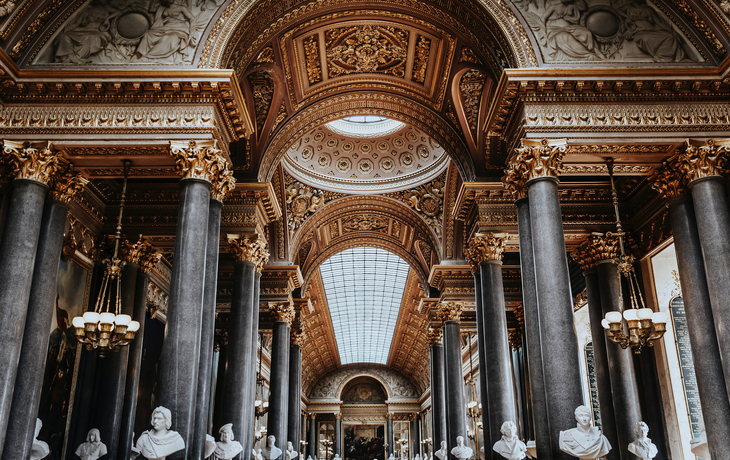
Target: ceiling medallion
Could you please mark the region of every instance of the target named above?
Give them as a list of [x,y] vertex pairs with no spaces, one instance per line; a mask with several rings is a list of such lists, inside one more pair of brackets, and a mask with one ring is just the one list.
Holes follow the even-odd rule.
[[405,68],[409,35],[408,31],[392,27],[375,26],[368,24],[352,27],[343,27],[327,30],[325,36],[328,73],[330,78],[355,73],[383,73],[403,78],[405,74]]

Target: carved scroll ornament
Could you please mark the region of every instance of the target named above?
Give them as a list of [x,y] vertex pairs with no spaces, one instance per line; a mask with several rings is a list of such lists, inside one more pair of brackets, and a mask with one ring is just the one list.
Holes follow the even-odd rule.
[[[492,232],[484,234],[478,233],[469,241],[470,256],[477,264],[486,260],[494,260],[501,261],[503,257],[505,239],[509,236],[506,234],[496,234]],[[473,263],[471,259],[469,263]]]

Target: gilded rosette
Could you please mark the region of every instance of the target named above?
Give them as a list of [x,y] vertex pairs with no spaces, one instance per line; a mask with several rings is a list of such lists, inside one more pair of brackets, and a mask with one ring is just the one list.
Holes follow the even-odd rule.
[[306,338],[306,334],[307,333],[302,330],[300,331],[293,331],[292,330],[290,340],[291,338],[291,344],[297,346],[301,348],[304,346]]
[[675,199],[687,195],[686,177],[680,173],[677,158],[664,162],[662,167],[656,170],[650,179],[652,188],[665,198],[669,200]]
[[[496,234],[492,232],[484,234],[476,233],[469,243],[469,257],[474,260],[477,264],[483,261],[492,260],[501,261],[503,257],[504,247],[505,240],[507,236],[506,234]],[[471,259],[469,264],[473,264]]]
[[687,181],[690,183],[695,180],[707,177],[722,176],[726,170],[728,149],[730,151],[730,139],[717,140],[709,139],[705,142],[687,139],[685,151],[678,156],[678,168],[681,173],[685,175]]
[[436,328],[430,327],[427,332],[427,338],[430,345],[436,345],[442,343],[443,332],[442,328]]
[[176,166],[182,180],[191,179],[203,180],[215,185],[221,175],[229,171],[227,160],[222,156],[220,151],[217,146],[217,141],[212,140],[196,141],[192,140],[187,142],[175,141],[170,141],[171,153],[176,161]]
[[295,311],[292,305],[286,304],[269,303],[268,307],[274,321],[279,322],[286,322],[290,327],[295,317]]
[[125,239],[124,242],[127,262],[137,264],[141,271],[147,274],[151,273],[163,255],[154,248],[152,244],[141,238],[134,244],[130,244]]
[[463,310],[463,304],[459,302],[443,302],[439,304],[438,316],[440,320],[444,322],[447,321],[459,321],[461,317]]
[[49,184],[52,177],[57,171],[58,167],[58,154],[52,150],[52,144],[50,140],[44,148],[34,148],[30,142],[20,142],[5,140],[3,148],[4,155],[13,168],[12,174],[15,179],[22,179],[35,181],[44,184]]
[[75,195],[82,192],[89,181],[79,174],[75,174],[69,171],[68,172],[54,176],[51,182],[50,198],[53,200],[68,204]]
[[246,261],[255,263],[257,272],[262,271],[265,264],[269,258],[269,254],[266,248],[266,240],[258,234],[257,235],[243,236],[239,238],[228,238],[229,247],[229,251],[233,256],[235,260],[241,262]]
[[516,173],[521,173],[526,181],[543,177],[552,177],[557,178],[562,170],[562,161],[567,148],[567,139],[562,139],[554,140],[544,139],[538,141],[523,139],[521,147],[517,149],[517,155],[511,163],[508,169],[514,168]]

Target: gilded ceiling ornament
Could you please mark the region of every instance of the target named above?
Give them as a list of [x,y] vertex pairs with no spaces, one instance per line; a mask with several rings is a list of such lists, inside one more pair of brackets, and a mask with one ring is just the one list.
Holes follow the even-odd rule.
[[319,34],[315,34],[308,37],[303,40],[304,51],[306,56],[305,62],[308,81],[310,86],[322,81],[322,75],[320,54],[319,45]]
[[463,107],[469,127],[473,130],[477,130],[477,125],[481,99],[482,92],[486,79],[486,74],[477,69],[473,69],[466,72],[461,78],[459,84],[463,100]]
[[263,70],[259,70],[249,75],[248,79],[254,101],[254,108],[257,134],[260,136],[264,126],[271,107],[274,90],[274,82],[269,73]]
[[325,31],[326,53],[329,78],[358,73],[382,73],[402,78],[405,74],[405,66],[410,32],[392,27],[365,24],[351,27],[341,27]]
[[51,182],[51,189],[49,193],[51,199],[67,204],[68,204],[75,195],[83,191],[89,181],[80,174],[75,174],[70,171],[65,172],[67,173],[55,175]]
[[475,234],[473,238],[469,242],[470,256],[475,258],[477,263],[488,260],[494,260],[501,261],[503,257],[505,239],[508,238],[508,234],[497,234],[490,232],[485,234],[479,233]]
[[170,141],[171,153],[176,161],[176,168],[181,177],[181,180],[192,179],[203,180],[215,184],[222,173],[227,175],[228,167],[228,161],[222,156],[215,140],[206,140],[196,141],[192,140],[190,141]]
[[292,305],[288,304],[269,303],[268,308],[275,322],[286,322],[290,327],[295,317],[295,311]]
[[441,344],[443,335],[443,330],[439,327],[436,328],[430,327],[427,332],[428,341],[430,345],[434,345]]
[[460,57],[458,63],[470,63],[480,65],[482,65],[482,63],[476,55],[472,49],[465,45],[461,47]]
[[679,172],[679,167],[675,158],[664,162],[662,167],[655,170],[654,173],[650,179],[652,188],[666,199],[671,200],[687,195],[686,177]]
[[288,113],[286,107],[286,105],[284,101],[282,101],[275,119],[271,129],[272,132],[276,130],[276,129],[283,120],[287,117]]
[[289,236],[291,240],[294,234],[304,221],[318,209],[322,207],[331,198],[328,193],[322,191],[296,181],[287,184],[286,192],[287,214],[287,223],[289,230]]
[[152,272],[152,271],[160,260],[162,255],[149,241],[141,237],[136,243],[130,244],[125,238],[123,241],[125,248],[127,262],[138,265],[140,270],[144,273],[148,274]]
[[388,224],[387,220],[385,220],[379,217],[365,214],[363,215],[355,216],[343,223],[344,232],[361,231],[380,231],[387,232]]
[[458,302],[441,302],[439,304],[438,315],[440,320],[444,322],[449,321],[459,321],[463,312],[464,303]]
[[512,162],[511,162],[505,170],[505,174],[502,178],[502,182],[505,188],[512,196],[516,200],[527,197],[526,177],[527,175],[526,164],[517,158]]
[[213,184],[211,191],[211,198],[220,202],[223,202],[229,193],[235,189],[236,180],[233,175],[233,171],[229,167],[228,161],[225,161],[225,168],[219,170],[219,174],[214,177]]
[[704,142],[687,138],[685,151],[680,154],[677,160],[678,170],[685,176],[688,183],[705,177],[722,176],[727,170],[727,156],[730,151],[730,139],[709,139]]
[[425,83],[426,74],[428,67],[428,62],[430,57],[431,47],[431,40],[425,36],[418,34],[416,42],[413,67],[411,80],[422,85]]
[[30,142],[21,142],[5,140],[3,148],[5,160],[11,164],[13,169],[12,174],[15,179],[31,180],[44,184],[48,184],[57,171],[58,167],[58,154],[53,151],[50,140],[45,147],[39,148],[33,147]]
[[291,344],[297,346],[301,348],[305,345],[305,343],[307,336],[306,332],[302,330],[298,331],[292,331],[291,334]]
[[272,45],[268,45],[258,54],[254,61],[255,64],[261,64],[274,63],[274,53]]
[[256,270],[260,273],[269,258],[269,254],[266,250],[266,240],[260,234],[254,235],[243,235],[240,237],[229,237],[228,242],[229,246],[228,250],[236,261],[241,262],[247,261],[256,264]]
[[3,17],[9,14],[15,9],[16,5],[16,1],[8,0],[0,0],[0,17]]
[[440,176],[429,183],[408,190],[384,194],[384,196],[394,198],[407,204],[419,214],[433,230],[437,237],[441,237],[443,220],[443,203],[445,182],[447,171],[444,171]]
[[[567,143],[567,139],[557,139],[555,140],[543,139],[539,141],[524,139],[521,142],[522,146],[517,149],[517,155],[510,164],[511,169],[514,163],[523,163],[523,169],[526,181],[543,177],[552,177],[557,178],[561,171],[562,167],[562,160],[566,150]],[[516,169],[520,166],[514,166]]]

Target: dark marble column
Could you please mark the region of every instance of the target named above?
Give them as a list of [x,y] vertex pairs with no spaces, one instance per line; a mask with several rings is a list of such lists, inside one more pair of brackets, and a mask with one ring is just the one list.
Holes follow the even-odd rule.
[[441,441],[446,441],[448,436],[447,432],[446,417],[445,381],[444,366],[444,352],[442,342],[442,330],[431,328],[428,332],[428,337],[430,344],[431,391],[432,423],[432,442],[433,450],[436,451],[440,448]]
[[267,436],[276,436],[276,445],[285,453],[287,440],[289,373],[290,325],[294,318],[294,309],[291,305],[278,304],[269,306],[274,320],[272,339],[271,368]]
[[293,449],[299,453],[300,448],[300,431],[301,395],[302,357],[301,347],[303,346],[305,338],[304,332],[294,330],[291,334],[291,340],[289,364],[289,377],[288,413],[287,440],[292,443]]
[[335,431],[334,450],[334,454],[336,454],[343,458],[343,445],[342,426],[342,422],[341,418],[342,414],[338,412],[339,413],[335,413],[336,420],[335,421]]
[[[195,427],[193,437],[192,458],[204,458],[206,434],[212,434],[212,428],[208,422],[210,410],[210,402],[212,379],[212,360],[214,347],[216,298],[217,290],[218,266],[220,235],[220,227],[223,196],[215,195],[215,189],[213,195],[221,199],[211,199],[209,204],[205,272],[205,281],[202,316],[199,364],[195,413]],[[234,438],[241,439],[236,437],[234,432]]]
[[2,451],[7,430],[22,343],[27,310],[30,294],[45,198],[48,188],[47,183],[56,170],[57,158],[50,148],[34,149],[30,145],[5,140],[3,159],[9,159],[17,171],[12,184],[13,188],[10,199],[2,241],[0,243],[0,322],[5,326],[0,333],[0,422],[0,452]]
[[51,196],[45,202],[33,273],[32,285],[22,342],[21,351],[5,445],[2,455],[2,460],[26,459],[30,456],[41,395],[46,357],[50,335],[49,330],[56,304],[57,280],[59,261],[61,257],[70,196],[66,196],[68,200],[51,192]]
[[[249,420],[253,420],[252,428],[256,430],[256,422],[254,401],[256,400],[256,383],[255,378],[258,369],[259,333],[259,322],[260,304],[259,299],[261,274],[264,265],[268,258],[268,254],[265,250],[266,246],[264,238],[258,241],[258,247],[255,258],[257,264],[256,271],[254,275],[253,298],[252,319],[251,354],[252,354],[251,361],[252,366],[250,371],[254,379],[253,384],[249,388],[247,399],[251,403],[246,409],[246,416]],[[252,436],[247,436],[240,440],[244,448],[244,453],[250,451],[254,444]]]
[[385,429],[386,435],[385,443],[387,444],[386,453],[388,457],[395,452],[394,440],[393,417],[393,413],[388,413],[386,416],[386,425]]
[[[461,435],[466,442],[467,438],[466,409],[464,395],[464,380],[462,368],[462,364],[460,329],[460,317],[463,308],[461,304],[445,302],[441,304],[439,314],[444,323],[443,331],[445,373],[446,386],[447,390],[446,395],[447,443],[449,450],[457,445],[456,438]],[[451,454],[449,458],[456,459]]]
[[485,323],[484,312],[482,300],[482,283],[478,258],[472,257],[472,253],[470,249],[467,256],[472,267],[475,283],[476,318],[477,326],[477,340],[478,350],[479,374],[478,379],[480,387],[479,399],[482,405],[482,413],[481,415],[484,433],[490,433],[489,400],[488,396],[489,376],[486,361],[485,341],[478,339],[480,337],[484,337]]
[[[530,389],[537,455],[541,459],[550,459],[550,434],[543,371],[543,366],[539,316],[536,288],[529,201],[525,196],[516,200],[518,227],[524,319],[525,337]],[[523,182],[520,187],[526,195]]]
[[137,273],[136,288],[134,296],[134,304],[133,319],[139,322],[140,326],[133,341],[129,346],[129,352],[122,418],[119,440],[118,459],[126,459],[130,457],[133,438],[141,368],[143,354],[147,303],[147,293],[150,275],[161,256],[149,242],[141,241],[136,244],[135,254],[131,256],[133,261],[140,266]]
[[[476,234],[470,242],[471,252],[479,262],[481,283],[481,302],[482,335],[477,338],[483,344],[480,352],[484,351],[484,372],[488,380],[488,391],[481,396],[484,412],[488,413],[489,424],[485,426],[485,445],[491,446],[502,438],[500,427],[505,420],[517,423],[515,408],[515,397],[511,366],[511,351],[509,345],[501,265],[504,246],[504,237],[493,234]],[[490,449],[485,449],[485,456],[499,460],[500,455]]]
[[308,417],[307,447],[306,451],[307,459],[308,460],[310,456],[313,460],[317,459],[317,447],[318,442],[317,435],[317,430],[316,413],[310,413]]
[[420,443],[421,439],[420,428],[420,418],[419,414],[415,413],[411,416],[410,431],[410,454],[409,456],[412,460],[418,454],[420,458]]
[[573,304],[558,190],[557,172],[565,150],[565,141],[537,141],[523,140],[517,156],[509,170],[517,172],[516,177],[527,180],[537,295],[539,312],[544,378],[551,439],[552,459],[573,459],[568,455],[559,449],[559,432],[575,426],[574,410],[583,403],[578,346],[573,317]]

